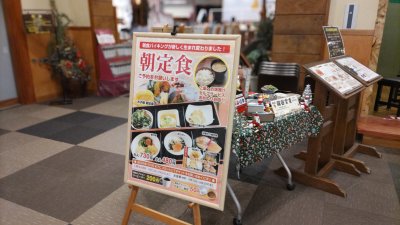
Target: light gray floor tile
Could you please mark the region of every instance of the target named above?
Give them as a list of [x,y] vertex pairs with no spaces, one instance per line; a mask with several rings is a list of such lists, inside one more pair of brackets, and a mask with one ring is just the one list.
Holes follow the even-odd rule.
[[38,212],[11,202],[4,199],[0,198],[0,224],[3,225],[66,225],[67,223],[63,221],[59,220],[47,215]]
[[1,119],[0,123],[0,128],[8,130],[13,131],[19,130],[26,127],[37,124],[46,120],[44,119],[33,117],[29,115],[25,115],[25,116],[18,117],[6,119],[5,118]]
[[11,151],[15,148],[24,144],[28,144],[29,143],[38,140],[39,138],[35,136],[30,135],[17,132],[10,132],[6,134],[0,136],[0,154],[7,151]]
[[[6,150],[0,153],[0,178],[7,176],[19,170],[36,163],[42,160],[58,153],[72,147],[72,145],[65,143],[42,138],[35,137],[28,135],[17,133],[10,133],[10,135],[2,135],[8,137],[13,136],[13,139],[7,139],[11,142],[4,144],[10,146]],[[26,140],[26,142],[19,142],[13,146],[14,142],[11,140]],[[1,135],[0,139],[2,139]]]
[[0,111],[0,118],[3,117],[19,117],[19,116],[37,112],[38,111],[45,109],[49,106],[46,105],[36,104],[29,104],[25,105],[20,105],[3,110]]
[[76,98],[72,99],[72,104],[62,105],[58,105],[54,107],[56,107],[69,108],[67,109],[80,110],[89,107],[114,99],[114,98],[109,97],[91,96],[87,96],[89,97],[80,98]]
[[50,106],[43,109],[30,114],[30,116],[34,117],[48,120],[71,113],[75,112],[75,110],[63,108]]
[[119,117],[123,118],[127,118],[129,111],[129,98],[123,97],[119,97],[87,108],[82,109],[82,111],[90,112],[95,113],[106,115]]
[[106,132],[94,137],[79,144],[79,146],[82,146],[94,149],[110,152],[118,154],[125,155],[127,150],[127,140],[128,130],[126,122],[125,124],[119,126]]
[[23,105],[15,107],[0,111],[0,128],[12,131],[18,130],[28,126],[30,126],[43,121],[46,119],[33,116],[31,115],[43,110],[47,109],[47,106],[36,104],[31,104],[29,105]]

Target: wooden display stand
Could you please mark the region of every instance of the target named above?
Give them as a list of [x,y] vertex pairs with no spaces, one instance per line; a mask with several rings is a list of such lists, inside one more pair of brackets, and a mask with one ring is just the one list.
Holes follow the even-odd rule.
[[363,161],[351,158],[357,153],[362,153],[381,158],[381,154],[377,152],[376,148],[371,146],[356,143],[356,136],[357,122],[359,111],[360,95],[359,93],[348,99],[340,99],[338,104],[338,108],[336,125],[333,148],[333,158],[336,159],[351,163],[360,171],[368,174],[372,171],[368,168]]
[[[346,197],[346,192],[342,189],[333,181],[327,178],[328,174],[334,169],[357,176],[361,174],[353,164],[333,158],[333,150],[335,127],[337,116],[338,107],[335,103],[336,96],[333,95],[323,83],[317,80],[315,87],[316,99],[314,100],[314,104],[322,114],[324,121],[320,132],[317,137],[310,137],[308,140],[308,147],[307,152],[303,151],[294,157],[304,160],[305,162],[304,172],[291,169],[293,175],[293,179],[298,182],[324,191],[344,197]],[[287,176],[283,167],[275,171],[282,176]]]
[[[356,168],[362,172],[369,174],[371,172],[364,162],[351,158],[357,153],[362,153],[376,157],[380,158],[383,156],[378,152],[377,152],[376,148],[371,146],[356,143],[356,137],[357,123],[359,115],[360,105],[361,93],[358,93],[347,99],[338,99],[338,108],[337,117],[333,149],[334,154],[333,158],[342,160],[351,163],[356,166]],[[346,68],[339,64],[338,64],[341,68],[345,70],[360,82],[366,87],[367,87],[377,82],[383,78],[378,76],[372,80],[366,81],[357,76],[354,71],[346,69]],[[339,59],[343,58],[347,56],[337,58]]]
[[[316,80],[316,84],[315,93],[317,93],[314,103],[323,115],[325,121],[319,135],[315,138],[309,138],[308,148],[307,152],[302,152],[295,157],[305,160],[305,168],[304,173],[296,171],[293,172],[294,178],[298,182],[335,194],[345,197],[346,193],[337,185],[333,182],[325,178],[332,169],[335,169],[355,175],[360,176],[361,172],[370,173],[370,169],[366,166],[364,162],[352,158],[353,155],[358,152],[378,157],[382,155],[377,152],[375,148],[369,146],[356,143],[356,135],[357,121],[359,112],[360,94],[363,89],[381,79],[381,76],[377,75],[367,83],[360,75],[365,75],[365,70],[358,73],[352,68],[344,66],[339,61],[335,61],[349,56],[343,56],[336,59],[317,63],[309,64],[305,66],[311,73]],[[335,87],[343,88],[347,81],[353,85],[351,91],[344,94]],[[337,80],[343,79],[343,84],[337,84]],[[317,65],[321,66],[324,64],[325,68],[322,67],[310,68]],[[277,172],[283,175],[282,168]]]
[[[181,220],[180,220],[152,209],[146,207],[142,205],[135,203],[138,191],[139,191],[139,187],[131,185],[128,187],[132,189],[131,193],[125,213],[123,220],[121,224],[124,225],[128,225],[128,222],[132,211],[135,211],[142,214],[146,216],[162,222],[171,225],[189,225],[191,224]],[[201,225],[201,219],[200,208],[199,204],[193,203],[191,203],[187,206],[193,210],[194,225]]]

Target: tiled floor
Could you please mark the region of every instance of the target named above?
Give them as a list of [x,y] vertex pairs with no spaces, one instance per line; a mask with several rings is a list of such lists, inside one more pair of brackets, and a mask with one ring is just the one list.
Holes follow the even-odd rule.
[[[128,100],[126,96],[112,98],[90,97],[73,100],[73,105],[61,106],[50,106],[46,104],[38,104],[19,106],[0,111],[0,225],[68,225],[109,225],[120,224],[130,192],[123,180],[124,157],[126,150]],[[279,225],[366,225],[400,225],[400,149],[378,148],[383,155],[382,160],[358,154],[356,158],[364,161],[372,170],[372,174],[356,177],[335,171],[329,176],[343,187],[349,195],[346,199],[298,184],[296,189],[290,192],[285,189],[285,180],[275,175],[272,171],[280,166],[279,161],[274,158],[266,160],[243,169],[240,181],[236,179],[234,168],[234,156],[230,164],[229,181],[236,193],[243,207],[243,224],[248,225],[274,224]],[[192,218],[186,202],[146,190],[140,190],[137,201],[147,206],[181,219],[191,222]],[[227,194],[225,210],[222,212],[204,207],[201,208],[202,222],[206,225],[220,225],[231,224],[236,212],[232,198]],[[282,153],[289,166],[296,168],[303,163],[292,155],[305,148],[307,143],[302,143]],[[160,223],[140,215],[133,214],[130,219],[130,224],[151,225]]]

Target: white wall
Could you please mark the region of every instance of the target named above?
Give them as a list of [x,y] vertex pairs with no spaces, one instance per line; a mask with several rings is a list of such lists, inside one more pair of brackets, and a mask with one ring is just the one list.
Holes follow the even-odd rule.
[[[70,26],[77,26],[90,27],[90,16],[89,9],[88,0],[56,0],[56,5],[60,13],[64,13],[69,16],[72,21]],[[49,0],[21,0],[22,8],[24,10],[30,10],[34,9],[45,10],[50,8]]]
[[193,5],[165,5],[164,3],[164,13],[167,14],[171,15],[175,18],[187,18],[191,17],[194,12],[194,8]]
[[[222,20],[225,22],[230,22],[233,17],[235,17],[236,21],[245,22],[260,22],[260,14],[262,7],[262,0],[223,0],[222,11]],[[266,4],[267,16],[271,18],[275,13],[275,8],[276,0],[266,0]]]
[[356,18],[356,25],[354,29],[360,29],[375,30],[375,23],[377,15],[379,0],[331,0],[328,25],[335,26],[342,28],[345,15],[345,11],[347,4],[352,3],[356,4],[358,6],[358,10]]

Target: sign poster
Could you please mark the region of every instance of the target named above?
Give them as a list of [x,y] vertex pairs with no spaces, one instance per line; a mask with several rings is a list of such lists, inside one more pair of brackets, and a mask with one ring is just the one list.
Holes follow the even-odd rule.
[[340,56],[344,56],[345,54],[345,50],[342,38],[340,31],[338,27],[327,26],[323,26],[323,29],[327,44],[329,54],[329,58],[339,57]]
[[53,17],[51,13],[51,11],[42,11],[44,12],[24,13],[23,15],[23,19],[25,27],[27,33],[37,34],[42,33],[50,33],[53,29]]
[[308,68],[311,72],[317,76],[317,78],[321,79],[335,90],[342,95],[347,95],[363,87],[362,83],[361,83],[333,62],[328,62],[320,64]]
[[341,66],[347,71],[358,79],[367,83],[369,83],[377,79],[381,78],[381,76],[362,64],[357,61],[351,57],[347,56],[346,57],[340,58],[335,60],[335,62],[339,64]]
[[279,117],[296,111],[302,109],[300,103],[299,103],[297,95],[291,95],[293,96],[286,97],[271,101],[271,105],[275,115],[275,117]]
[[163,33],[133,33],[133,55],[132,64],[128,140],[125,173],[125,181],[136,186],[148,189],[213,208],[223,210],[224,204],[230,151],[233,115],[235,100],[238,62],[240,55],[240,35],[208,35],[178,34],[174,36]]

